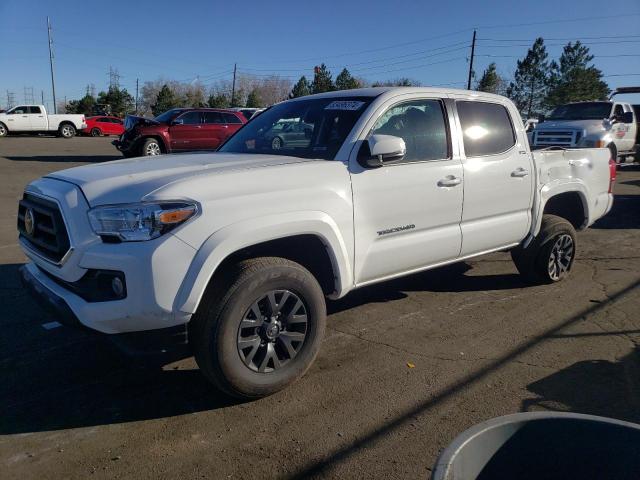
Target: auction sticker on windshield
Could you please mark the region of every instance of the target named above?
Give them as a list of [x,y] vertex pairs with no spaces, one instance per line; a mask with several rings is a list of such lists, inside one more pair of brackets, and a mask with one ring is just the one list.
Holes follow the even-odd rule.
[[355,111],[361,108],[365,103],[361,101],[333,101],[324,108],[326,110],[342,110]]

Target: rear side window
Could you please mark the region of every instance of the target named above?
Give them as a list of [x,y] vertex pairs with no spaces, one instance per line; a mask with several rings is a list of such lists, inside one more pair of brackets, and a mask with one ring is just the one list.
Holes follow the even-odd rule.
[[458,101],[456,103],[462,129],[466,157],[472,157],[498,154],[506,151],[515,145],[515,132],[507,109],[503,106],[498,104],[483,102]]
[[207,111],[205,112],[204,113],[204,123],[207,124],[220,124],[224,123],[221,112],[213,112]]
[[238,124],[242,123],[241,121],[236,115],[228,113],[223,113],[225,123],[232,124]]
[[38,114],[42,113],[40,107],[36,106],[33,106],[29,107],[29,113],[34,114]]

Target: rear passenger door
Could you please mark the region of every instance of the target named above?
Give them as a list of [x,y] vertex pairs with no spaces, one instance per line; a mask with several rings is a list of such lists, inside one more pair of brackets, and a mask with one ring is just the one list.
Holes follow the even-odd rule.
[[238,117],[238,116],[232,113],[224,112],[223,114],[225,125],[221,140],[221,144],[229,137],[237,131],[243,125],[242,121]]
[[[461,245],[460,223],[463,200],[463,173],[457,145],[451,142],[451,129],[454,119],[450,109],[441,98],[420,98],[387,103],[365,128],[365,135],[357,153],[352,154],[350,165],[354,206],[355,255],[354,273],[356,284],[360,285],[416,270],[458,257]],[[380,168],[364,168],[354,156],[371,156],[366,139],[373,134],[391,135],[404,139],[407,151],[404,158],[396,162],[387,162]]]
[[461,224],[462,234],[462,256],[472,255],[500,247],[518,243],[526,236],[530,226],[533,197],[534,168],[532,157],[527,147],[526,134],[520,124],[514,121],[517,111],[507,103],[459,99],[455,102],[461,132],[464,174],[464,205]]
[[40,106],[29,106],[29,113],[31,130],[36,131],[46,131],[48,127],[47,121],[46,117]]
[[204,144],[203,148],[210,149],[216,149],[221,143],[223,138],[226,138],[226,130],[229,128],[225,125],[222,112],[212,111],[204,111],[203,135],[204,133],[203,144]]

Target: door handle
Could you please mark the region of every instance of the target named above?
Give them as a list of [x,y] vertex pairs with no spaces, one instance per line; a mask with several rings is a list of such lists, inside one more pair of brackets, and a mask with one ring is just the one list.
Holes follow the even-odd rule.
[[200,125],[197,125],[194,127],[199,129],[203,127]]
[[571,166],[576,166],[581,167],[579,166],[584,166],[588,165],[589,162],[588,161],[576,160],[569,160],[568,163]]
[[514,177],[518,178],[525,177],[529,174],[528,170],[525,169],[521,167],[511,172],[511,176]]
[[442,179],[437,182],[438,187],[453,187],[459,185],[462,181],[461,177],[457,177],[452,175],[448,175],[448,176]]

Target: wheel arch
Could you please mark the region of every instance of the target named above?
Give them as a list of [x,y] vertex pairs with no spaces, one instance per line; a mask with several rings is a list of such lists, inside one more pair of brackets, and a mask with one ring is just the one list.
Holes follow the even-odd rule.
[[542,196],[542,203],[536,224],[535,235],[539,234],[543,214],[550,214],[556,215],[569,221],[576,230],[583,230],[589,225],[589,204],[588,202],[589,194],[584,184],[576,182],[559,184],[552,188],[543,187]]
[[352,275],[346,246],[335,222],[325,212],[296,212],[284,220],[281,215],[277,224],[272,216],[248,220],[223,228],[210,236],[198,250],[188,270],[176,300],[175,310],[186,313],[195,313],[208,286],[225,267],[231,263],[244,259],[262,256],[277,256],[289,259],[300,263],[314,275],[329,298],[338,298],[346,294],[352,286]]
[[149,134],[143,136],[139,138],[136,145],[136,149],[140,150],[146,140],[151,139],[157,140],[160,146],[162,153],[170,153],[167,147],[165,140],[161,135],[157,134]]

